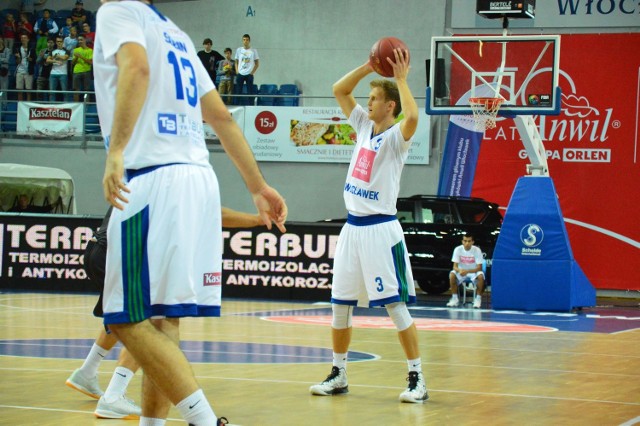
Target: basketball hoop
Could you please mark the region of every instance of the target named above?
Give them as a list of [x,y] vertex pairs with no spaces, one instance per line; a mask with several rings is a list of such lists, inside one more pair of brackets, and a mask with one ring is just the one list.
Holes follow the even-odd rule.
[[496,127],[496,120],[497,114],[504,100],[502,97],[473,97],[469,99],[469,103],[472,110],[476,130],[482,130],[491,129]]

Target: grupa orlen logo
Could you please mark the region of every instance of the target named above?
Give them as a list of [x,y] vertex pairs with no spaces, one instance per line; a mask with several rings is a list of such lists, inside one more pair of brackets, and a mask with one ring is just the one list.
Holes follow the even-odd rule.
[[543,253],[540,248],[537,248],[542,242],[544,238],[544,233],[542,229],[539,225],[535,224],[527,224],[521,229],[520,234],[520,238],[525,247],[522,247],[521,254],[528,256],[539,256]]

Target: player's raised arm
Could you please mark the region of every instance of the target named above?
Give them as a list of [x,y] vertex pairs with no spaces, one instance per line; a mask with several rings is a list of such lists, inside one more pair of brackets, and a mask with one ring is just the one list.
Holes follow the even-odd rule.
[[368,62],[351,71],[345,75],[333,85],[333,93],[345,116],[349,118],[357,103],[352,93],[359,82],[367,75],[373,71]]
[[395,61],[393,61],[389,58],[386,58],[389,63],[393,67],[394,75],[397,84],[404,117],[400,125],[401,132],[405,140],[409,140],[414,135],[417,128],[419,114],[417,104],[408,86],[407,79],[410,67],[409,65],[410,59],[408,50],[394,49]]

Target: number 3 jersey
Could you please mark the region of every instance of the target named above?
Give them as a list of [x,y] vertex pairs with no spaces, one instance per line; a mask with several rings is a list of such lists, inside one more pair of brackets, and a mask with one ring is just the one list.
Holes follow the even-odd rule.
[[405,142],[398,122],[378,135],[373,135],[374,123],[368,118],[368,114],[362,106],[356,105],[349,118],[349,122],[356,131],[357,135],[357,142],[351,160],[343,194],[346,207],[349,212],[357,216],[362,216],[379,214],[396,215],[396,203],[399,191],[402,170],[406,161],[411,140]]
[[[116,90],[119,72],[116,61],[116,54],[123,45],[134,42],[145,49],[149,67],[150,79],[145,102],[124,155],[125,169],[138,169],[149,166],[176,163],[195,164],[209,167],[209,153],[205,145],[200,98],[213,89],[214,85],[200,61],[195,48],[189,37],[172,22],[151,5],[136,1],[104,3],[98,10],[96,36],[94,47],[94,77],[98,112],[105,144],[108,149],[113,122],[116,99]],[[133,95],[146,96],[141,92]]]

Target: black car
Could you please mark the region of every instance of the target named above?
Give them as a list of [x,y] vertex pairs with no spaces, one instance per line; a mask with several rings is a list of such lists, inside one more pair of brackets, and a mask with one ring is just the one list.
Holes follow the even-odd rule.
[[404,231],[407,248],[409,253],[414,277],[421,289],[430,294],[441,294],[449,289],[449,273],[452,268],[451,258],[455,247],[461,244],[462,236],[466,233],[473,234],[476,247],[480,247],[486,260],[487,269],[486,273],[488,282],[490,281],[491,260],[502,222],[502,216],[498,209],[498,205],[479,198],[431,196],[425,195],[415,195],[407,198],[399,198],[397,202],[397,215]]
[[[498,209],[498,205],[479,198],[420,195],[397,199],[397,216],[403,229],[414,277],[421,289],[429,294],[440,294],[449,290],[449,273],[453,266],[451,260],[454,248],[461,244],[462,236],[466,233],[473,234],[474,244],[481,249],[486,260],[486,273],[487,283],[490,284],[491,260],[502,222],[502,216]],[[334,219],[329,222],[345,222],[347,219]]]

